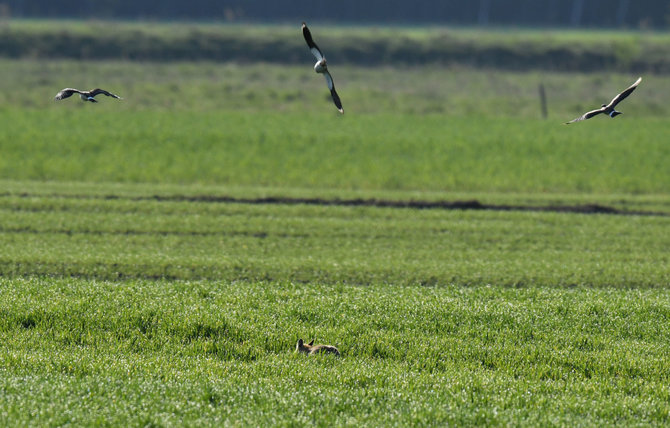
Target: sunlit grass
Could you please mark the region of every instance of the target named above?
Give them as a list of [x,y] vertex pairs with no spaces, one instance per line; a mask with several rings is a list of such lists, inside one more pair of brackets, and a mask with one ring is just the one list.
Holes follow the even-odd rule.
[[[297,421],[320,424],[540,424],[662,423],[668,415],[667,397],[668,317],[667,217],[427,210],[362,207],[220,203],[187,197],[229,194],[250,197],[277,193],[277,189],[206,186],[15,182],[4,182],[0,205],[0,373],[0,423],[7,425],[89,425],[292,424]],[[292,353],[299,337],[337,345],[343,358],[311,358]],[[440,198],[448,194],[404,192],[346,192],[329,190],[330,195]],[[482,195],[500,201],[555,201],[523,195]],[[633,202],[667,208],[667,197],[631,197]],[[280,189],[280,194],[324,196],[316,190]],[[582,202],[575,194],[560,200]]]
[[[663,424],[668,416],[668,352],[670,303],[664,290],[531,289],[367,286],[207,281],[177,282],[0,279],[1,390],[2,422],[6,424],[50,425],[63,423],[128,425],[165,424],[293,424],[297,421],[320,424],[492,424],[535,425],[556,424]],[[343,357],[312,358],[292,353],[298,336],[338,345]]]
[[[622,119],[597,118],[588,123],[567,126],[553,122],[526,119],[384,114],[338,116],[324,112],[303,114],[274,112],[183,112],[117,110],[112,104],[96,110],[97,106],[55,108],[33,111],[8,111],[2,115],[0,177],[7,179],[112,182],[194,183],[289,188],[331,188],[336,189],[464,191],[484,192],[623,193],[666,193],[670,171],[666,166],[670,153],[666,137],[669,131],[666,121],[646,118]],[[323,108],[331,110],[331,106],[324,102]]]
[[108,279],[121,278],[153,278],[300,281],[310,283],[397,284],[531,286],[666,287],[669,280],[665,250],[670,244],[664,231],[670,221],[667,216],[599,215],[502,211],[456,211],[389,208],[207,202],[204,198],[189,200],[187,192],[174,200],[154,200],[149,193],[147,198],[123,197],[123,193],[92,189],[68,196],[62,193],[4,195],[0,199],[0,209],[3,214],[0,245],[0,273],[7,275],[53,275]]

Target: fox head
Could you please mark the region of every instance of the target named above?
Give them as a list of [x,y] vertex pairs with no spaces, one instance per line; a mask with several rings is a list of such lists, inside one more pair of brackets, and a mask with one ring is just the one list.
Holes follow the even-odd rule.
[[296,346],[296,352],[309,352],[309,347],[313,346],[314,340],[305,345],[303,339],[299,339]]

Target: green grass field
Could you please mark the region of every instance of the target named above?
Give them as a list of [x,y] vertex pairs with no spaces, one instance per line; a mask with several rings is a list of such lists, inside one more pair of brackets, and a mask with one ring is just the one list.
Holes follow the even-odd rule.
[[[52,185],[46,187],[10,185],[11,192],[2,197],[0,311],[2,424],[55,424],[168,425],[233,423],[256,424],[530,424],[661,424],[668,418],[668,318],[670,312],[667,217],[507,212],[486,212],[208,202],[183,198],[191,193],[179,186],[181,199],[168,200],[175,188]],[[337,344],[344,357],[309,358],[292,353],[298,337]]]
[[[301,284],[291,282],[161,281],[116,281],[36,279],[0,279],[2,362],[0,422],[6,425],[107,425],[154,426],[242,424],[247,425],[348,424],[395,425],[663,425],[669,416],[668,351],[670,303],[665,289],[522,288],[445,286],[439,288],[374,284],[369,286]],[[338,344],[343,357],[306,357],[292,352],[297,337],[311,337]]]
[[[520,425],[531,426],[666,425],[670,414],[670,293],[670,201],[668,75],[645,74],[638,90],[619,107],[625,114],[613,120],[603,116],[571,126],[561,124],[610,99],[638,76],[628,73],[501,72],[454,67],[360,68],[328,58],[346,113],[339,116],[306,48],[304,66],[272,64],[93,62],[0,59],[0,367],[0,426],[45,426],[372,425]],[[54,93],[66,86],[89,88],[100,86],[124,97],[87,105],[75,98],[54,103]],[[308,357],[293,353],[298,337],[338,346],[343,357]],[[546,86],[550,117],[539,118],[538,84]],[[476,209],[446,209],[455,202]]]
[[182,192],[178,198],[158,200],[102,191],[99,198],[90,193],[5,195],[2,199],[4,241],[0,263],[3,273],[14,275],[50,275],[84,277],[94,279],[141,278],[318,282],[326,284],[457,285],[635,287],[661,287],[669,282],[666,253],[670,240],[663,232],[670,221],[667,210],[663,216],[644,217],[620,215],[571,215],[560,213],[421,210],[389,208],[207,202],[204,198],[188,200]]
[[[666,96],[670,96],[670,79],[665,76],[646,76],[639,90],[619,107],[625,114],[613,121],[605,116],[571,126],[561,124],[606,101],[631,82],[634,76],[617,74],[609,76],[548,73],[523,74],[451,69],[383,69],[380,76],[372,69],[332,66],[346,114],[338,116],[322,78],[311,70],[312,61],[308,57],[304,68],[271,65],[163,64],[110,63],[81,65],[74,62],[4,61],[7,78],[0,85],[3,100],[0,118],[0,178],[22,180],[225,184],[229,185],[332,189],[621,194],[665,194],[670,177]],[[55,103],[52,98],[60,88],[104,86],[126,99],[105,99],[96,105],[86,105],[74,98]],[[547,88],[550,117],[540,120],[538,90],[540,82]],[[15,86],[30,88],[26,91],[15,91]]]

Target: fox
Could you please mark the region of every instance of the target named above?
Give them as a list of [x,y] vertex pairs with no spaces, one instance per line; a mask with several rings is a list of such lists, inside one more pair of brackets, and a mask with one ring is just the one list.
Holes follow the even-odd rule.
[[313,345],[314,341],[313,339],[309,344],[305,344],[303,340],[299,339],[296,346],[296,352],[301,352],[305,353],[309,355],[313,355],[321,353],[331,353],[337,356],[340,356],[340,352],[336,347],[329,345]]

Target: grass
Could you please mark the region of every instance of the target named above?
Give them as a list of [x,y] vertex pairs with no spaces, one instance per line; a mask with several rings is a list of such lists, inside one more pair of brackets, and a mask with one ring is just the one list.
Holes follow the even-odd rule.
[[315,282],[320,283],[461,285],[631,287],[664,287],[669,283],[665,250],[670,243],[663,232],[668,226],[668,216],[650,217],[603,215],[569,215],[558,213],[420,210],[386,208],[256,204],[232,204],[183,199],[161,201],[123,197],[122,192],[92,199],[84,193],[71,196],[54,194],[6,195],[0,199],[3,216],[0,271],[4,276],[45,275],[84,277],[93,279],[146,278]]
[[[620,108],[626,113],[615,121],[602,117],[567,127],[561,124],[609,98],[631,80],[631,76],[615,75],[606,78],[588,75],[491,73],[468,70],[383,69],[380,73],[362,68],[342,68],[336,76],[347,114],[338,117],[323,81],[308,67],[173,64],[169,65],[114,63],[81,65],[73,62],[5,61],[7,78],[0,86],[4,105],[0,119],[0,178],[16,180],[225,184],[231,186],[260,186],[286,188],[538,193],[649,194],[666,193],[668,151],[665,97],[666,77],[650,76]],[[56,103],[50,97],[60,88],[68,86],[97,87],[102,80],[107,88],[124,96],[124,100],[105,99],[98,105],[85,105],[75,98]],[[550,120],[538,120],[537,84],[544,82],[550,98]],[[15,85],[29,89],[16,92]]]
[[[641,87],[620,107],[626,114],[613,121],[604,117],[565,127],[564,122],[607,100],[637,77],[632,74],[517,73],[441,67],[356,67],[328,58],[347,114],[339,117],[305,49],[305,65],[103,62],[0,60],[0,342],[0,426],[98,425],[103,426],[282,425],[663,425],[668,419],[670,276],[668,261],[670,209],[668,168],[667,76],[645,74]],[[478,201],[497,210],[416,209],[346,204],[379,201]],[[64,86],[103,87],[125,97],[89,106],[74,98],[55,104],[51,96]],[[309,358],[292,352],[298,337],[336,345],[344,357]],[[617,214],[584,214],[524,209],[593,205],[615,208]],[[548,91],[550,119],[539,119],[537,93],[540,82]]]
[[[264,63],[244,64],[189,63],[183,62],[163,64],[110,61],[94,62],[27,60],[0,60],[6,80],[0,83],[0,106],[4,109],[73,110],[135,111],[140,110],[190,112],[291,112],[334,113],[326,107],[332,102],[323,78],[312,72],[313,57],[305,50],[300,66],[281,66]],[[485,116],[540,119],[539,84],[545,85],[548,102],[549,120],[561,123],[612,99],[615,94],[634,82],[638,75],[631,73],[585,74],[579,73],[487,71],[456,67],[354,67],[339,63],[333,57],[329,63],[347,114],[395,113],[400,114],[435,114],[451,117]],[[642,74],[643,81],[634,94],[619,106],[624,113],[638,117],[664,117],[670,112],[665,102],[670,80],[666,75]],[[107,99],[95,106],[73,103],[71,99],[58,104],[52,101],[57,90],[68,86],[94,87],[104,86],[124,97],[123,101]]]
[[666,141],[669,129],[666,121],[659,119],[620,120],[614,127],[603,118],[585,127],[580,124],[568,127],[552,122],[502,118],[453,118],[438,116],[383,114],[338,117],[327,114],[211,112],[163,112],[141,111],[115,112],[105,105],[105,112],[71,109],[30,112],[9,112],[2,117],[0,177],[19,180],[228,184],[244,186],[327,188],[375,190],[414,190],[486,192],[623,193],[664,193],[670,177],[666,164],[670,151]]
[[[668,351],[670,304],[665,289],[643,290],[472,287],[406,287],[299,284],[286,282],[234,283],[218,281],[176,282],[1,279],[0,334],[4,344],[0,353],[3,375],[0,382],[3,423],[32,425],[75,424],[129,425],[256,424],[291,425],[298,423],[387,425],[392,424],[538,425],[663,424],[668,416]],[[311,337],[337,344],[344,357],[309,358],[292,353],[297,337]]]

